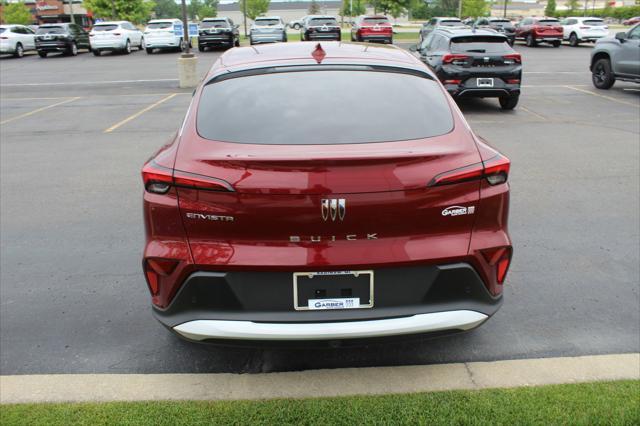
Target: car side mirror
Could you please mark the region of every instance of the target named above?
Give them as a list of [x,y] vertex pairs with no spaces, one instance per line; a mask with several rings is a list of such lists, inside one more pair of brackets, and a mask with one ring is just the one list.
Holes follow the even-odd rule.
[[619,32],[615,34],[615,39],[619,40],[622,44],[623,43],[626,41],[627,37],[627,33],[625,32]]

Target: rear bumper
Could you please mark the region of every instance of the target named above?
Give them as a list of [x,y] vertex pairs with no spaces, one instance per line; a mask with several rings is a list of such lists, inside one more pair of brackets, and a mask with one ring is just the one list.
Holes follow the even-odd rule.
[[40,43],[36,45],[36,49],[39,51],[54,52],[58,52],[65,51],[67,50],[69,46],[67,43],[61,42],[52,42],[48,43]]
[[360,39],[364,41],[380,41],[384,42],[387,41],[391,41],[393,36],[392,35],[384,34],[366,34],[364,35],[360,35]]
[[213,46],[228,45],[232,45],[234,41],[233,35],[223,34],[225,35],[209,36],[199,36],[198,41],[199,46]]
[[268,340],[280,341],[285,340],[323,340],[365,338],[418,334],[448,330],[456,330],[465,331],[477,327],[490,317],[478,312],[466,310],[459,310],[425,314],[420,314],[407,317],[378,320],[331,323],[333,322],[308,324],[300,323],[261,323],[246,321],[203,320],[190,321],[174,327],[174,331],[187,339],[199,341],[210,339]]
[[265,43],[280,42],[284,41],[285,37],[285,32],[281,33],[263,33],[265,34],[257,33],[252,33],[250,36],[250,41],[253,43]]
[[179,39],[175,37],[169,38],[156,38],[147,36],[144,43],[146,48],[156,48],[160,49],[165,48],[173,48],[180,47],[180,43]]
[[194,272],[186,279],[170,305],[165,309],[153,307],[154,315],[162,324],[185,338],[193,340],[264,340],[268,341],[289,340],[324,340],[370,338],[424,333],[469,330],[481,324],[498,310],[502,302],[502,296],[492,297],[473,267],[465,262],[456,264],[387,268],[374,271],[374,307],[363,309],[318,310],[295,310],[294,305],[293,272]]
[[91,40],[91,49],[94,50],[98,49],[105,50],[113,50],[124,49],[126,46],[126,40],[99,41],[95,41]]
[[341,39],[341,35],[340,33],[330,32],[317,32],[313,33],[307,32],[304,37],[308,40],[335,40],[339,41]]

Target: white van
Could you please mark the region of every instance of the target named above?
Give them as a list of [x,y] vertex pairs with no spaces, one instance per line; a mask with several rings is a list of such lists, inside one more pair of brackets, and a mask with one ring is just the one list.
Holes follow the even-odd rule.
[[146,52],[149,54],[153,53],[154,49],[181,49],[182,37],[182,21],[178,19],[156,19],[148,22],[144,32],[144,36]]

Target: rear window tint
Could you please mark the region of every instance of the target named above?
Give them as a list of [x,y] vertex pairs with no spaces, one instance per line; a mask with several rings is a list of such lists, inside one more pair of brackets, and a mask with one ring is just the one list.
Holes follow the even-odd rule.
[[586,25],[593,26],[604,26],[606,25],[604,21],[600,20],[586,20],[582,22]]
[[67,31],[64,27],[60,26],[52,26],[50,27],[40,27],[36,32],[36,34],[62,34],[67,32]]
[[331,18],[316,18],[310,20],[309,25],[314,26],[318,26],[327,25],[331,26],[332,25],[337,25],[337,21],[335,19]]
[[96,25],[95,27],[94,25],[93,31],[97,32],[102,31],[112,31],[118,28],[118,25]]
[[444,26],[462,26],[464,25],[462,21],[458,20],[444,20],[439,23],[439,25]]
[[387,24],[390,22],[385,18],[364,18],[363,23],[370,25],[379,24]]
[[511,24],[511,21],[507,20],[500,20],[494,19],[489,21],[490,23],[501,24]]
[[557,20],[539,20],[538,23],[540,25],[546,26],[550,26],[559,25],[559,21]]
[[197,116],[197,130],[202,137],[213,140],[248,144],[305,145],[351,144],[417,139],[445,134],[453,129],[452,114],[446,98],[436,82],[413,75],[386,72],[327,70],[277,73],[234,78],[210,84],[203,89]]
[[255,22],[256,25],[263,26],[274,26],[280,24],[280,21],[276,19],[256,19]]
[[203,28],[224,28],[229,27],[229,24],[224,20],[218,20],[212,21],[214,20],[210,21],[205,21],[201,22],[200,27]]
[[158,23],[150,23],[147,25],[147,29],[157,30],[158,29],[170,29],[173,27],[173,23],[169,22],[162,22]]

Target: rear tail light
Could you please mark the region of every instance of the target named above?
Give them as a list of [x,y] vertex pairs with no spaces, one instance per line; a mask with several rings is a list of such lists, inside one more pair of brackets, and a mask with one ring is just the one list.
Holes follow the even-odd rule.
[[495,267],[497,284],[503,284],[507,274],[512,255],[512,251],[511,247],[500,247],[482,251],[483,256],[490,266]]
[[506,80],[507,84],[518,84],[520,83],[520,79],[508,79]]
[[0,37],[0,39],[1,39],[5,40],[9,38],[5,36],[1,36],[3,37]]
[[504,62],[510,61],[513,63],[521,63],[521,55],[518,53],[514,53],[516,54],[512,54],[504,55],[503,58]]
[[89,37],[94,37],[94,34],[91,34],[90,32]]
[[442,60],[444,64],[448,64],[450,63],[455,65],[464,63],[469,58],[467,55],[459,54],[445,54]]
[[461,82],[461,80],[445,80],[444,79],[443,84],[452,84],[459,85]]
[[171,259],[151,258],[144,261],[144,270],[148,285],[152,296],[157,296],[160,290],[160,278],[163,276],[168,276],[175,270],[180,260]]
[[170,190],[172,186],[204,190],[230,192],[234,191],[230,184],[223,180],[206,176],[175,170],[158,165],[154,162],[150,162],[142,169],[142,177],[146,191],[157,194],[165,194]]
[[477,163],[467,166],[442,173],[434,177],[427,186],[431,187],[458,183],[485,178],[490,185],[496,185],[507,182],[510,165],[510,161],[505,157],[501,155],[496,156],[484,162]]

